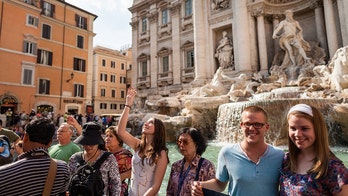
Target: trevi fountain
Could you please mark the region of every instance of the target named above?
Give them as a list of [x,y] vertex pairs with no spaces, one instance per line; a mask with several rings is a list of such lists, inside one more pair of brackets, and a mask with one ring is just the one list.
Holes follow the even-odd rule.
[[219,65],[210,81],[201,86],[191,85],[189,89],[185,89],[173,96],[161,98],[147,102],[145,108],[135,107],[129,121],[129,126],[134,134],[139,133],[139,124],[151,116],[157,117],[165,122],[168,133],[168,141],[173,141],[177,130],[183,127],[188,126],[199,128],[210,139],[222,142],[234,143],[241,140],[242,136],[239,125],[241,112],[245,106],[258,105],[263,107],[269,114],[270,131],[267,135],[267,142],[279,146],[285,146],[287,142],[286,113],[292,105],[299,103],[306,103],[319,108],[325,117],[329,132],[331,146],[348,146],[348,46],[339,48],[330,59],[326,56],[327,52],[316,42],[305,40],[301,33],[307,29],[293,18],[294,14],[291,9],[284,11],[282,19],[274,28],[270,37],[279,44],[279,49],[274,55],[272,65],[267,71],[239,72],[235,70],[234,54],[232,40],[226,32],[222,32],[222,38],[218,40],[214,57]]

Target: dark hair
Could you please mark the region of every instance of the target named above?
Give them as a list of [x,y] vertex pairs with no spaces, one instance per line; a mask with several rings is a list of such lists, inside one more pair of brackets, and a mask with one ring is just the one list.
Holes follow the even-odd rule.
[[180,135],[184,134],[188,134],[190,135],[192,139],[195,144],[196,148],[196,152],[198,155],[202,155],[205,151],[207,147],[207,142],[206,138],[202,135],[201,131],[195,128],[185,127],[180,130],[176,137],[176,140],[178,140],[180,136]]
[[121,147],[123,146],[123,142],[119,136],[118,135],[116,131],[117,127],[115,126],[111,126],[109,127],[105,130],[105,134],[109,133],[108,132],[113,134],[115,136],[119,143],[120,148]]
[[33,120],[26,125],[25,130],[26,134],[29,136],[29,140],[33,142],[37,142],[41,144],[48,145],[52,140],[52,138],[55,133],[55,126],[53,122],[49,119],[44,117],[45,118],[40,118]]
[[2,126],[2,122],[3,123],[1,119],[0,120],[0,126]]
[[139,147],[139,152],[143,152],[143,155],[141,156],[142,160],[143,165],[144,164],[144,160],[146,156],[146,154],[150,155],[150,162],[149,160],[150,165],[152,165],[156,163],[158,158],[161,154],[161,151],[165,149],[166,153],[168,161],[169,161],[168,154],[168,149],[166,146],[166,132],[164,123],[160,120],[156,118],[152,118],[154,119],[154,123],[155,131],[153,140],[151,144],[152,148],[148,151],[145,152],[146,142],[145,136],[146,135],[142,134],[141,141]]

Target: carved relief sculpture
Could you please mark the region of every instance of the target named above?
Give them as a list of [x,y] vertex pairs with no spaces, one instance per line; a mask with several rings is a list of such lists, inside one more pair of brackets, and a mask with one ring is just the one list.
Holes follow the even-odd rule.
[[212,0],[211,6],[212,10],[218,10],[223,9],[229,7],[229,4],[230,0]]

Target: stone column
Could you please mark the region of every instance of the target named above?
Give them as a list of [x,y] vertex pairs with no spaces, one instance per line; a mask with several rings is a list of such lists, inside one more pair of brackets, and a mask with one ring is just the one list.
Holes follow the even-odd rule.
[[338,44],[337,31],[335,23],[334,11],[333,6],[332,0],[324,0],[324,8],[325,16],[326,32],[327,36],[329,53],[330,57],[328,58],[331,58],[335,53],[338,48]]
[[315,13],[316,30],[317,34],[317,38],[319,42],[321,48],[323,48],[326,52],[326,56],[329,57],[329,53],[326,40],[327,40],[325,29],[324,19],[323,6],[321,1],[317,1],[311,5],[311,8],[314,9]]
[[158,19],[158,12],[154,10],[150,13],[148,17],[149,21],[150,37],[150,61],[148,64],[150,73],[151,87],[152,88],[158,87],[157,86],[158,74],[159,68],[158,70],[157,45],[157,39],[158,31],[157,33]]
[[348,1],[346,0],[337,0],[338,10],[339,17],[341,28],[341,33],[343,45],[344,46],[348,45],[348,11]]
[[233,9],[233,37],[234,57],[235,61],[236,71],[247,72],[251,71],[251,56],[250,37],[249,24],[249,20],[245,20],[248,18],[248,13],[246,4],[246,0],[234,0],[232,5]]
[[131,25],[132,27],[132,64],[131,81],[132,79],[131,86],[135,88],[136,88],[138,75],[139,75],[138,71],[139,65],[137,59],[139,54],[138,53],[138,37],[139,21],[136,16],[137,15],[133,14],[132,19]]
[[259,69],[259,65],[258,56],[259,56],[258,51],[257,39],[256,26],[256,20],[254,16],[251,15],[253,14],[249,14],[250,34],[250,38],[251,56],[251,69],[252,71],[256,71]]
[[[176,5],[173,5],[170,9],[172,28],[172,48],[173,50],[172,57],[178,57],[183,56],[179,53],[181,53],[180,46],[180,28],[180,4]],[[173,84],[180,84],[181,82],[181,77],[180,79],[181,73],[182,64],[181,62],[182,58],[173,58],[172,64],[173,72]]]
[[259,60],[260,62],[260,71],[263,75],[264,74],[268,75],[268,64],[267,49],[265,31],[264,18],[263,11],[261,10],[257,12],[254,12],[254,14],[257,18],[257,23],[258,41]]
[[205,1],[197,0],[199,1],[192,1],[193,3],[193,13],[194,35],[194,52],[195,66],[195,82],[199,83],[205,81],[208,77],[208,66],[207,64],[208,60],[208,55],[206,52],[206,48],[208,47],[207,36],[207,32],[203,30],[208,30],[208,28],[205,23],[206,19],[204,8]]

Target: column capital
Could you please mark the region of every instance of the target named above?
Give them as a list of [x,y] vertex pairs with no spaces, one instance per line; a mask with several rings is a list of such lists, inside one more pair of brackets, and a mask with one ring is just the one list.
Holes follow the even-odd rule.
[[158,18],[158,12],[153,12],[148,14],[147,13],[147,18],[149,18],[149,21],[152,22],[157,22]]
[[169,10],[170,8],[170,11],[173,15],[179,13],[180,13],[181,3],[177,2],[175,3],[170,5]]
[[310,8],[313,9],[314,9],[318,8],[323,7],[323,1],[321,0],[318,0],[314,1],[314,2],[310,4]]
[[251,15],[255,17],[264,16],[265,14],[265,12],[263,8],[259,7],[260,8],[256,8],[252,10]]

